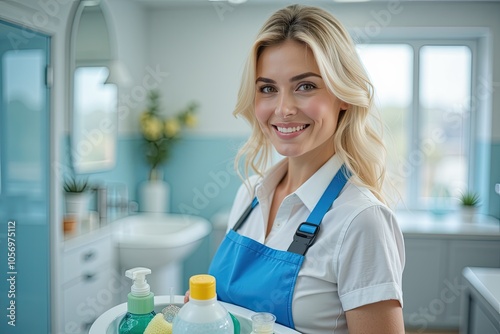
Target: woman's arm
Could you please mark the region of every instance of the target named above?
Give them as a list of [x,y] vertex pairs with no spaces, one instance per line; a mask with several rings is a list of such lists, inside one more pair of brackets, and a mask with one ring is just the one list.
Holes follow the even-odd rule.
[[401,306],[398,300],[387,300],[365,305],[346,312],[346,317],[348,328],[350,334],[404,334],[405,332]]

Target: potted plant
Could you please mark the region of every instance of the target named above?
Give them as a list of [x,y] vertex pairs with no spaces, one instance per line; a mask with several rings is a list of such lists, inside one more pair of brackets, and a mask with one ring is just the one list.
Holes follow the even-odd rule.
[[462,221],[465,222],[470,223],[474,221],[474,217],[476,213],[477,207],[479,205],[480,199],[478,194],[472,191],[466,191],[461,193],[460,197],[461,211]]
[[191,103],[183,110],[174,115],[167,116],[162,113],[159,99],[161,98],[157,90],[151,90],[148,95],[148,103],[146,109],[141,113],[140,122],[140,129],[144,142],[144,147],[142,151],[149,168],[149,173],[148,180],[140,185],[140,199],[141,211],[152,212],[168,212],[169,192],[169,186],[163,179],[162,165],[166,163],[169,158],[173,144],[179,140],[184,129],[195,126],[197,121],[195,114],[198,107],[196,103]]
[[71,176],[65,179],[64,182],[63,188],[65,192],[65,205],[66,203],[65,211],[67,216],[73,216],[78,223],[83,217],[87,214],[89,202],[91,186],[87,178],[78,179],[75,175],[71,175]]

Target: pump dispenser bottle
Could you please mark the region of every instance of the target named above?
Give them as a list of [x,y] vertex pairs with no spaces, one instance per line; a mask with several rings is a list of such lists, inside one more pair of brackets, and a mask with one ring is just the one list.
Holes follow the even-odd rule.
[[118,334],[143,334],[147,326],[155,315],[154,308],[154,294],[150,292],[150,287],[145,278],[146,275],[151,274],[151,270],[147,268],[139,267],[125,271],[125,275],[133,280],[131,291],[128,295],[127,308],[127,313],[121,321],[119,325]]
[[190,297],[189,302],[182,307],[173,321],[173,334],[234,334],[234,327],[232,318],[228,312],[221,303],[217,301],[216,292],[216,284],[215,277],[208,275],[196,275],[191,277],[189,282],[190,290]]

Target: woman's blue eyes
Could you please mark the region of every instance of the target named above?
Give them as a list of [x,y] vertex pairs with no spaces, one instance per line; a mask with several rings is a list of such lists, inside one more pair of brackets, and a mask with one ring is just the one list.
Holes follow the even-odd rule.
[[304,91],[308,91],[316,88],[313,84],[307,83],[303,84],[298,87],[298,90]]
[[[317,87],[313,84],[309,83],[303,83],[305,84],[301,84],[297,87],[296,91],[309,91],[314,89]],[[259,89],[261,93],[265,93],[267,94],[277,92],[277,89],[273,86],[261,86]]]
[[260,88],[260,91],[263,93],[271,93],[276,91],[274,87],[270,86],[264,86]]

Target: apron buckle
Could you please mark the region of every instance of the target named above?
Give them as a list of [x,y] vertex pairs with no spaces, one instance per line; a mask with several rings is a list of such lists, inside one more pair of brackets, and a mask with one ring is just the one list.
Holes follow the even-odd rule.
[[301,255],[305,255],[309,247],[313,244],[320,229],[320,225],[318,225],[306,222],[303,222],[297,229],[292,242],[287,251]]

